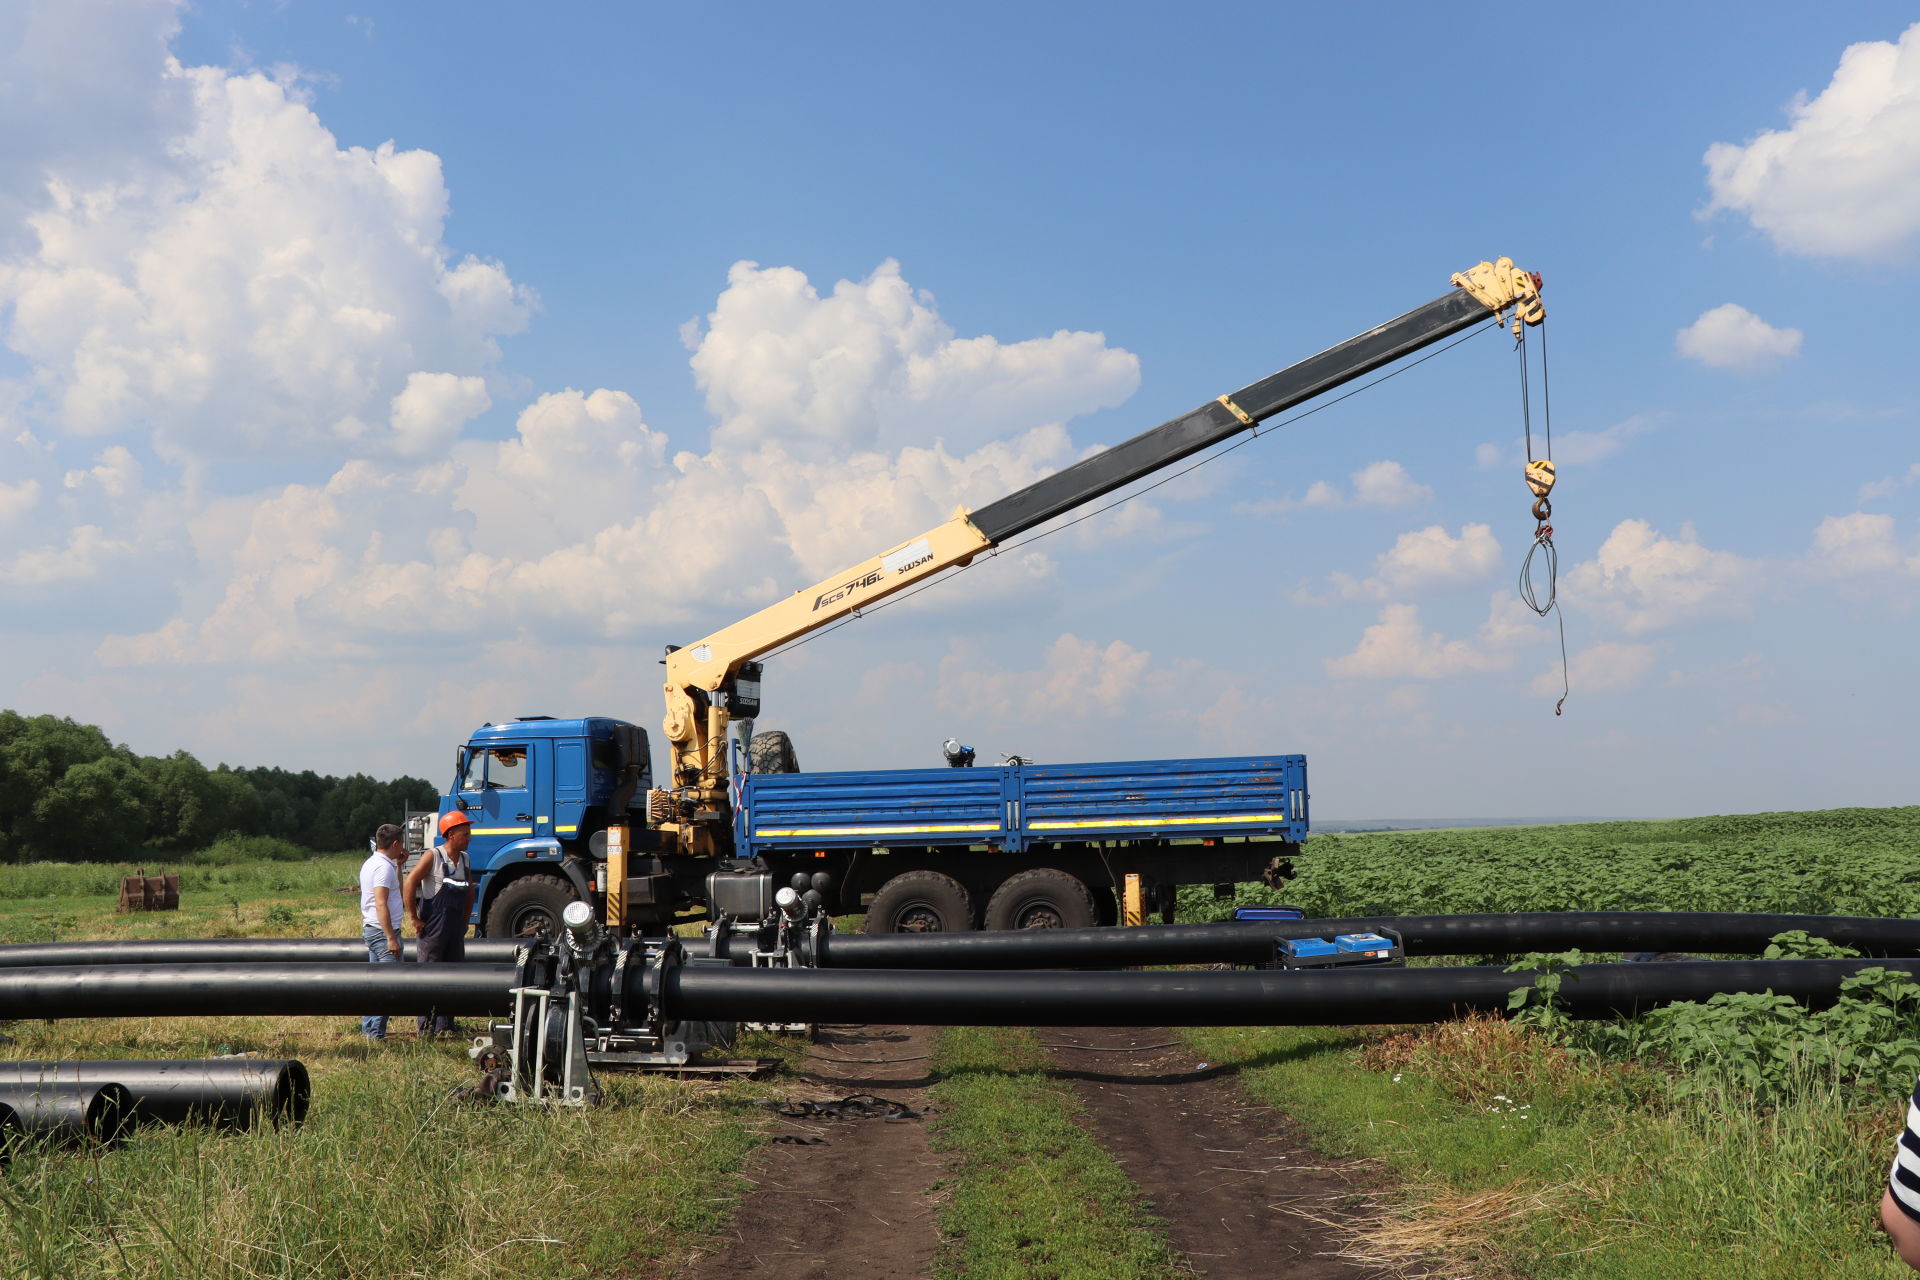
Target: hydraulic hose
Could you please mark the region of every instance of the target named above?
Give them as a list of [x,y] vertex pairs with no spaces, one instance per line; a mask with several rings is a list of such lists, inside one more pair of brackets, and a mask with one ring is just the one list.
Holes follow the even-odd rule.
[[431,1010],[457,1017],[505,1014],[511,1009],[512,966],[477,964],[412,965],[297,963],[249,966],[195,965],[188,968],[131,966],[75,966],[0,971],[0,1019],[97,1017],[270,1015],[277,1016],[364,1014],[370,1012],[419,1013]]
[[195,1121],[245,1129],[260,1121],[301,1123],[308,1112],[311,1094],[309,1072],[299,1060],[239,1059],[22,1061],[0,1062],[0,1089],[53,1087],[76,1088],[109,1083],[125,1086],[130,1096],[130,1121],[176,1123]]
[[913,969],[1017,969],[1121,967],[1131,964],[1254,963],[1272,959],[1276,940],[1392,929],[1400,934],[1411,955],[1490,955],[1578,949],[1597,951],[1704,951],[1725,954],[1761,951],[1779,933],[1800,929],[1870,955],[1920,955],[1920,919],[1729,913],[1569,913],[1379,916],[1146,927],[870,935],[826,934],[815,963],[824,968]]
[[[360,939],[300,939],[246,938],[86,941],[0,945],[0,969],[70,965],[138,965],[161,966],[197,964],[368,963],[368,952]],[[467,939],[465,951],[468,961],[512,964],[517,943],[510,939]],[[410,948],[406,960],[413,960]]]
[[15,1082],[0,1085],[0,1103],[13,1112],[21,1133],[30,1138],[72,1146],[110,1144],[118,1140],[131,1119],[131,1093],[118,1082],[102,1081],[88,1084]]
[[[1468,1010],[1505,1011],[1510,993],[1529,979],[1495,966],[1409,969],[1390,967],[1321,971],[1050,973],[825,970],[689,966],[668,970],[660,989],[666,1017],[683,1020],[834,1022],[843,1021],[936,1025],[1136,1026],[1337,1025],[1441,1021]],[[1577,1019],[1630,1015],[1676,1001],[1707,999],[1718,992],[1777,992],[1820,1008],[1835,1001],[1840,983],[1864,967],[1861,960],[1784,960],[1569,966],[1562,990],[1566,1010]],[[1920,958],[1883,960],[1886,968],[1920,976]]]

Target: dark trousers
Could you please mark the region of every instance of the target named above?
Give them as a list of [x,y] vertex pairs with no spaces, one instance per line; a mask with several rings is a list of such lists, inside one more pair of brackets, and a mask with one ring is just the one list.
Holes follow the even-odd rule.
[[[420,913],[423,926],[416,943],[416,956],[420,963],[458,962],[464,960],[467,923],[465,908],[467,894],[449,889],[443,890],[420,903]],[[430,1011],[417,1019],[421,1034],[457,1032],[458,1028],[451,1015]]]

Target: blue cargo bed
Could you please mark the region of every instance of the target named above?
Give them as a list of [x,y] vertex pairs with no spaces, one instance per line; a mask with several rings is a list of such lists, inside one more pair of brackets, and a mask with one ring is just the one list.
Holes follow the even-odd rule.
[[1080,764],[752,775],[742,776],[735,816],[736,849],[740,855],[826,849],[984,845],[1015,853],[1037,844],[1245,837],[1299,842],[1308,834],[1305,756],[1287,755]]

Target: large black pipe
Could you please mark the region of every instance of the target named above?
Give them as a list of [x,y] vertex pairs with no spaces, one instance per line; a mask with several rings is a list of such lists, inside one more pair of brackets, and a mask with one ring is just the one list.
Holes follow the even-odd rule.
[[[1049,973],[822,970],[688,966],[667,973],[662,992],[667,1016],[679,1019],[822,1022],[849,1021],[927,1025],[1131,1026],[1340,1025],[1439,1021],[1469,1010],[1504,1011],[1511,992],[1529,981],[1498,966],[1423,968],[1376,967],[1330,971]],[[1571,1016],[1593,1018],[1629,1015],[1674,1001],[1707,999],[1716,993],[1774,991],[1819,1007],[1834,1002],[1841,982],[1864,967],[1859,959],[1583,965],[1569,968],[1561,990]],[[1920,958],[1883,960],[1886,968],[1920,976]]]
[[84,1084],[65,1082],[23,1082],[0,1083],[0,1102],[15,1114],[21,1133],[27,1137],[72,1146],[109,1144],[117,1140],[131,1119],[131,1094],[123,1085],[108,1080]]
[[[668,968],[659,991],[670,1019],[826,1022],[847,1020],[935,1025],[1298,1025],[1434,1021],[1467,1009],[1503,1010],[1508,994],[1527,980],[1498,966],[1431,968],[1359,968],[1333,972],[999,972],[742,968],[699,964]],[[470,964],[422,966],[358,965],[195,966],[186,970],[127,967],[16,970],[0,973],[0,1018],[65,1017],[355,1014],[371,1009],[436,1008],[459,1017],[506,1014],[515,971],[511,967]],[[1573,966],[1563,990],[1576,1017],[1605,1017],[1724,992],[1772,990],[1817,1005],[1833,1001],[1841,981],[1865,966],[1856,959]],[[626,970],[625,1006],[636,1010],[649,1002],[652,973],[638,964]],[[1889,969],[1920,976],[1920,957],[1879,960]]]
[[1595,951],[1704,951],[1723,954],[1758,953],[1777,934],[1799,929],[1871,955],[1920,955],[1920,920],[1775,914],[1638,912],[1634,913],[1546,913],[1355,917],[1273,922],[1238,922],[1179,926],[877,935],[827,934],[816,963],[825,968],[962,969],[1098,968],[1148,964],[1253,963],[1272,959],[1275,940],[1393,929],[1413,955],[1489,955],[1581,949]]
[[[1871,955],[1920,955],[1920,919],[1790,914],[1631,912],[1531,913],[1326,918],[1294,922],[1248,922],[1132,928],[873,935],[831,934],[814,963],[831,968],[945,969],[1093,968],[1186,963],[1254,963],[1270,959],[1276,939],[1394,929],[1414,955],[1495,955],[1539,951],[1703,951],[1721,954],[1758,953],[1777,934],[1799,929]],[[62,965],[139,965],[335,963],[365,962],[364,944],[354,939],[182,939],[24,944],[0,947],[0,968]],[[503,939],[472,939],[466,944],[469,963],[511,964],[517,942]]]
[[417,1013],[430,1009],[458,1017],[504,1014],[510,1011],[513,966],[473,964],[403,965],[297,963],[247,966],[197,965],[186,967],[78,966],[0,971],[0,1019],[96,1017],[265,1015],[270,1016],[361,1014],[372,1012]]
[[130,1095],[131,1121],[176,1123],[198,1121],[245,1129],[259,1121],[300,1123],[308,1113],[311,1091],[309,1072],[299,1060],[239,1059],[16,1061],[0,1062],[0,1089],[49,1087],[75,1088],[114,1082],[125,1087]]
[[[368,952],[360,939],[299,939],[245,938],[241,939],[180,939],[88,941],[0,945],[0,969],[73,965],[137,965],[160,966],[197,964],[368,963]],[[468,961],[512,964],[516,945],[513,940],[469,939],[465,946]],[[410,939],[406,960],[412,960]]]

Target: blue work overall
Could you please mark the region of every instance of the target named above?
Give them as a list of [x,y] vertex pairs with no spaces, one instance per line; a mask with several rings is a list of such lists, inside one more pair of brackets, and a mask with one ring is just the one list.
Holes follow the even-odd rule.
[[[430,878],[440,885],[433,896],[420,899],[419,910],[422,927],[417,941],[416,954],[420,963],[457,962],[464,960],[469,874],[464,855],[456,863],[438,849],[428,855],[437,861]],[[418,1018],[420,1034],[451,1034],[458,1030],[452,1015],[430,1012]]]

